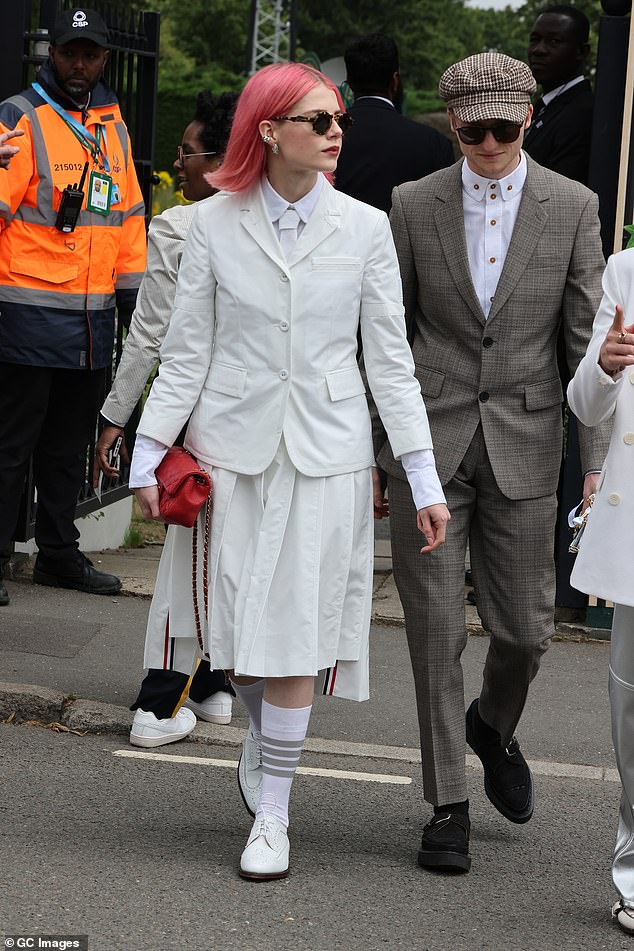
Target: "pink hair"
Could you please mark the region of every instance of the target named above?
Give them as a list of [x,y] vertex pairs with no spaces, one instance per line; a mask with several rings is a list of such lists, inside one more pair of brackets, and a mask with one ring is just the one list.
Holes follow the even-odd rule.
[[294,104],[320,84],[335,92],[340,109],[344,108],[338,89],[328,77],[309,65],[292,62],[285,62],[266,66],[251,77],[239,97],[222,166],[208,177],[208,181],[216,188],[232,192],[247,191],[261,178],[266,166],[266,148],[263,144],[258,128],[259,123],[274,116],[287,114]]

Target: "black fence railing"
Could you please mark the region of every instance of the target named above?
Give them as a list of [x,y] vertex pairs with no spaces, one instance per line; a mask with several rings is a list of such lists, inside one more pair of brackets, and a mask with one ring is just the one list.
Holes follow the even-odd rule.
[[[131,139],[136,170],[148,213],[151,206],[158,66],[160,17],[158,13],[144,12],[137,15],[131,14],[124,4],[91,0],[90,7],[100,13],[109,28],[111,51],[104,78],[116,91]],[[3,4],[0,38],[0,101],[19,92],[34,80],[39,65],[48,57],[48,36],[58,11],[75,6],[72,2],[52,0],[14,0]],[[122,462],[120,479],[103,480],[100,500],[91,486],[96,434],[87,451],[85,480],[78,499],[77,517],[85,516],[127,496],[127,467]],[[14,540],[23,542],[33,537],[37,502],[32,470],[28,470]],[[118,321],[113,367],[106,377],[107,390],[121,355],[125,332],[122,324]],[[139,416],[138,407],[126,427],[126,445],[132,448]]]

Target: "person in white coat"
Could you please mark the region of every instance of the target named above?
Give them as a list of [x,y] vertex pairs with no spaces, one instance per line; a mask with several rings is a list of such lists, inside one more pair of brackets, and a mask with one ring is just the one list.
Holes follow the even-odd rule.
[[[173,317],[161,352],[161,368],[139,424],[130,480],[145,517],[160,518],[155,469],[188,418],[185,446],[212,475],[213,511],[206,567],[197,566],[196,578],[206,575],[206,617],[199,620],[212,667],[226,669],[250,716],[250,731],[260,753],[257,762],[242,762],[239,787],[255,821],[240,861],[240,875],[252,879],[280,879],[289,871],[288,799],[308,726],[316,674],[326,669],[327,692],[357,700],[368,698],[368,648],[373,566],[373,448],[364,383],[356,361],[357,333],[361,333],[368,381],[394,450],[409,471],[426,553],[442,544],[449,515],[435,469],[429,425],[406,339],[398,262],[386,214],[335,191],[325,176],[334,172],[348,119],[334,83],[307,64],[285,63],[266,67],[249,80],[238,102],[223,166],[210,180],[223,191],[196,207],[179,272]],[[171,526],[160,565],[149,623],[165,624],[162,605],[180,599],[181,608],[192,587],[191,531]],[[377,515],[384,510],[379,486],[375,493]]]
[[632,578],[631,543],[634,520],[634,248],[618,253],[609,259],[603,280],[604,295],[594,322],[591,342],[568,387],[568,401],[577,418],[587,426],[594,426],[613,416],[613,432],[595,499],[590,510],[570,581],[578,590],[615,603],[610,651],[609,684],[614,749],[622,786],[622,794],[612,871],[613,880],[620,897],[613,907],[612,915],[624,931],[634,934],[634,584]]

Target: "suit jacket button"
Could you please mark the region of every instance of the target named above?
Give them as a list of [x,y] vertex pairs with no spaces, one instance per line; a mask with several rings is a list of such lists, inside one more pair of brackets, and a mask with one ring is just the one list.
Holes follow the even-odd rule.
[[482,339],[482,344],[484,348],[488,348],[492,346],[494,342],[493,338],[486,336]]
[[628,445],[634,445],[634,432],[628,432],[626,433],[625,433],[623,438],[624,442]]
[[289,374],[287,373],[289,372],[284,369],[279,372],[279,378],[284,381],[288,379]]
[[289,279],[287,275],[288,274],[282,273],[280,275],[280,279],[281,281],[286,283]]
[[489,393],[485,391],[479,393],[479,401],[483,403],[488,401],[489,397]]
[[632,372],[629,377],[630,383],[634,384],[634,372]]
[[610,493],[607,500],[609,504],[615,506],[620,503],[620,495],[617,493]]

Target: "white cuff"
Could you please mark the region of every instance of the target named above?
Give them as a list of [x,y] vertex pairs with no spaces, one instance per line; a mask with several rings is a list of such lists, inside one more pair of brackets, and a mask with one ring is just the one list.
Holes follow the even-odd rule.
[[402,454],[401,460],[409,482],[415,506],[417,511],[435,504],[446,504],[444,493],[437,474],[433,450],[425,449]]
[[131,489],[149,486],[157,484],[155,471],[165,455],[169,447],[151,437],[137,433],[130,471],[128,484]]

